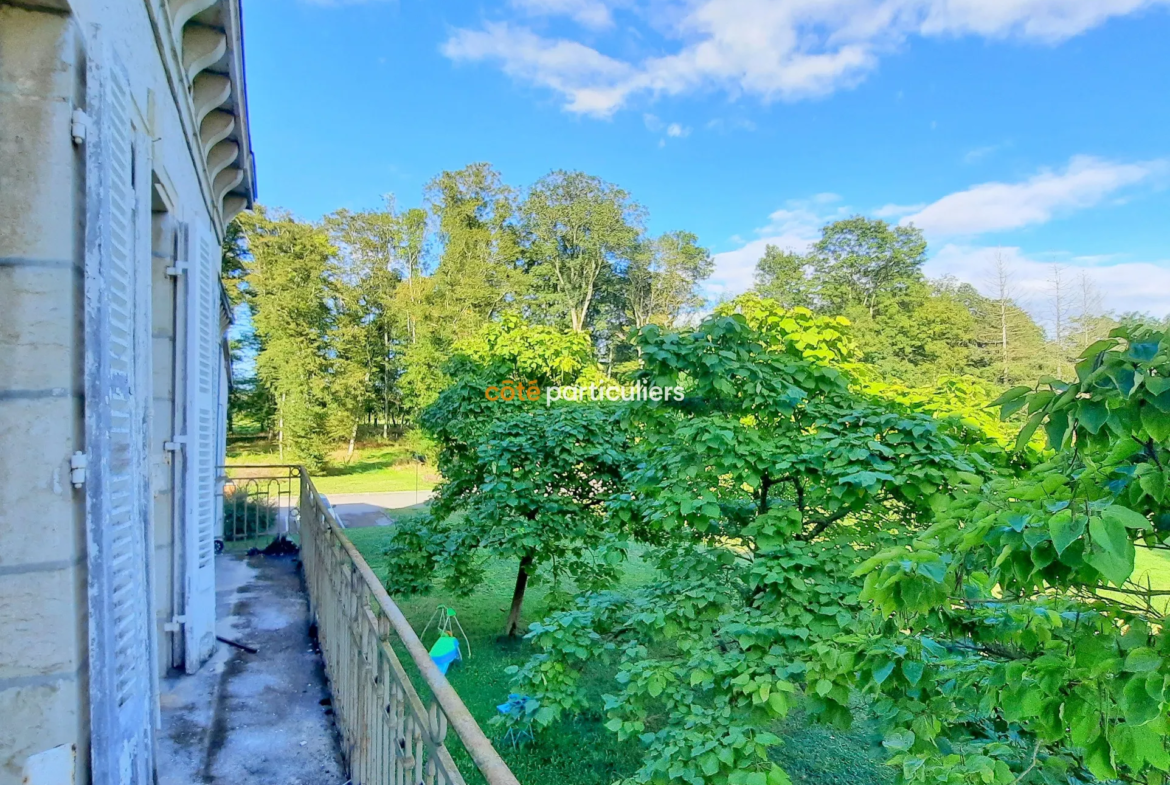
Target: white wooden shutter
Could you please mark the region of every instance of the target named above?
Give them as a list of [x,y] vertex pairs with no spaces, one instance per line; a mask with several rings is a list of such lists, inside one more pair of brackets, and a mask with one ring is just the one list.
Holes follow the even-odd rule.
[[149,232],[144,239],[139,228],[150,219],[148,152],[135,149],[131,93],[127,74],[111,55],[91,50],[87,66],[87,113],[91,119],[86,145],[85,343],[85,432],[88,467],[86,492],[92,781],[95,785],[145,785],[153,781],[153,708],[155,701],[151,647],[154,623],[150,591],[148,533],[152,524],[148,455],[150,397],[149,292],[151,266]]
[[185,666],[191,674],[213,653],[215,646],[215,594],[214,541],[218,471],[217,449],[220,348],[219,289],[220,256],[219,246],[208,228],[193,233],[187,284],[187,407],[185,559]]

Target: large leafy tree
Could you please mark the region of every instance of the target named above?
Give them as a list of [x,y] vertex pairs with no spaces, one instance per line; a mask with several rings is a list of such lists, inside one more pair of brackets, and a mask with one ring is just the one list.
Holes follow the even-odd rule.
[[599,300],[617,295],[619,275],[639,253],[644,211],[626,191],[599,178],[579,172],[555,171],[538,181],[530,190],[522,206],[524,228],[529,238],[529,252],[535,265],[533,271],[550,297],[552,305],[575,331],[584,331]]
[[820,239],[804,254],[769,246],[757,265],[755,291],[788,307],[807,307],[818,314],[848,317],[854,338],[866,362],[887,377],[926,388],[947,377],[971,375],[991,381],[1033,378],[1046,359],[1042,330],[1010,298],[1008,286],[1001,287],[998,300],[988,300],[971,286],[948,279],[929,281],[920,270],[926,258],[926,244],[921,232],[912,226],[892,226],[880,220],[855,217],[825,225]]
[[755,292],[762,296],[773,300],[787,308],[803,307],[809,308],[814,306],[814,294],[815,284],[810,278],[810,261],[807,255],[770,244],[766,246],[764,255],[758,260],[755,273]]
[[663,578],[629,594],[586,593],[570,608],[532,626],[529,636],[540,652],[515,672],[515,688],[536,698],[538,726],[587,707],[586,670],[606,662],[615,675],[613,694],[605,698],[606,727],[624,737],[639,737],[647,754],[630,782],[787,783],[789,777],[768,758],[768,749],[779,742],[773,724],[797,704],[830,722],[849,723],[851,651],[836,640],[866,624],[850,572],[876,543],[908,535],[930,518],[930,500],[970,474],[971,469],[933,419],[856,393],[837,362],[849,345],[840,320],[788,312],[748,299],[737,313],[712,316],[692,331],[676,332],[649,326],[640,334],[644,383],[687,387],[682,403],[633,402],[625,413],[625,425],[636,437],[635,468],[628,474],[626,491],[610,513],[647,545]]
[[[438,580],[457,592],[471,592],[483,580],[482,561],[490,557],[516,560],[517,572],[512,604],[503,628],[506,635],[519,632],[525,592],[531,578],[572,579],[577,585],[591,587],[615,580],[615,566],[624,556],[623,539],[606,509],[627,468],[627,436],[617,423],[614,411],[597,404],[562,404],[550,406],[538,390],[544,386],[598,377],[587,335],[545,325],[529,325],[514,314],[488,326],[482,335],[459,344],[459,353],[448,369],[454,381],[424,413],[423,424],[440,445],[439,466],[445,478],[426,518],[400,524],[387,554],[392,562],[387,585],[395,591],[425,591]],[[486,396],[490,387],[507,393]]]
[[699,244],[697,236],[689,232],[677,231],[668,233],[647,242],[644,249],[632,259],[625,269],[625,305],[632,327],[636,330],[652,323],[667,327],[674,326],[680,317],[701,307],[704,301],[698,290],[699,285],[710,276],[714,267],[710,252]]
[[[434,273],[436,292],[428,307],[440,307],[446,318],[472,320],[472,327],[510,307],[517,305],[529,288],[516,193],[488,163],[475,163],[458,170],[443,172],[426,186],[426,197],[436,224],[441,251],[438,266]],[[467,333],[456,325],[454,333]]]
[[[406,284],[399,289],[398,309],[408,325],[400,385],[408,414],[415,415],[434,401],[441,390],[452,380],[442,371],[458,342],[476,334],[491,319],[508,310],[521,308],[530,286],[514,192],[488,163],[475,163],[458,170],[443,172],[428,184],[425,192],[438,249],[437,262],[432,268],[423,262],[428,221],[424,211],[413,213],[399,253]],[[412,259],[420,260],[411,273],[406,264]]]
[[877,314],[880,300],[894,296],[922,278],[921,268],[926,259],[926,243],[920,230],[912,226],[893,226],[882,220],[857,216],[829,224],[823,229],[821,238],[813,245],[808,257],[815,283],[814,298],[824,309],[841,314],[854,307],[865,310],[872,316]]
[[331,265],[331,279],[335,293],[332,304],[338,319],[331,342],[335,360],[334,379],[330,389],[334,397],[332,433],[349,438],[351,454],[359,421],[370,410],[379,411],[385,434],[401,398],[397,382],[402,370],[402,346],[406,327],[395,307],[402,275],[396,264],[396,249],[403,243],[404,219],[390,201],[383,209],[362,211],[340,210],[326,217],[324,223],[338,252]]
[[1135,574],[1135,551],[1164,548],[1170,525],[1170,346],[1165,332],[1137,326],[1120,328],[1082,353],[1072,382],[1048,377],[1034,387],[1015,387],[997,400],[1005,415],[1026,410],[1029,417],[1016,442],[1022,447],[1038,430],[1046,434],[1052,457],[1030,472],[995,477],[938,501],[939,521],[908,547],[882,553],[864,564],[865,600],[886,617],[881,636],[863,641],[862,683],[878,694],[877,711],[889,725],[886,740],[902,782],[1034,784],[1117,780],[1145,783],[1165,782],[1170,767],[1167,745],[1170,671],[1161,594]]
[[334,321],[328,302],[331,286],[327,272],[335,250],[326,233],[319,227],[298,221],[286,214],[271,214],[260,208],[239,218],[250,259],[246,279],[252,322],[260,340],[256,363],[258,377],[275,398],[279,442],[282,453],[315,469],[324,463],[328,447],[325,421],[327,414],[329,369],[328,335]]

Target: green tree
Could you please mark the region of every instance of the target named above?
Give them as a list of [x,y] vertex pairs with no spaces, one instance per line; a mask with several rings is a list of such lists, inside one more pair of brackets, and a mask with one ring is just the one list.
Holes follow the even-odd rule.
[[798,253],[769,244],[765,249],[765,254],[757,263],[754,289],[759,295],[774,300],[786,308],[804,307],[809,308],[814,306],[814,285],[809,276],[810,260],[807,255]]
[[849,652],[836,640],[866,625],[849,572],[879,543],[914,531],[930,521],[931,501],[972,469],[930,417],[904,411],[855,392],[836,359],[849,351],[841,321],[804,312],[788,314],[751,299],[739,305],[743,312],[712,316],[692,331],[672,332],[650,325],[640,333],[644,383],[686,386],[685,401],[631,403],[623,415],[627,428],[638,436],[625,490],[610,514],[652,548],[646,556],[659,565],[661,579],[630,593],[583,593],[572,607],[533,625],[529,636],[539,652],[514,672],[514,688],[538,700],[538,727],[589,707],[582,681],[586,667],[607,662],[615,671],[614,692],[603,699],[608,728],[623,738],[639,738],[647,750],[642,765],[628,783],[789,783],[788,775],[768,757],[768,749],[781,741],[770,729],[795,706],[843,726],[850,721]]
[[651,323],[666,327],[674,326],[680,317],[701,307],[705,301],[698,291],[699,285],[710,276],[714,266],[709,250],[698,244],[697,236],[689,232],[677,231],[667,233],[646,243],[644,251],[636,255],[628,264],[625,271],[626,303],[627,315],[635,331]]
[[1134,576],[1136,550],[1165,548],[1170,519],[1167,490],[1170,461],[1170,350],[1165,332],[1140,326],[1120,329],[1084,350],[1076,364],[1074,381],[1046,378],[1034,386],[1015,387],[997,399],[1004,417],[1025,410],[1029,417],[1016,442],[1023,446],[1039,429],[1052,449],[1049,460],[1024,473],[994,476],[938,500],[938,521],[908,548],[878,554],[858,571],[865,576],[864,598],[886,619],[877,636],[858,642],[861,683],[875,692],[877,712],[887,724],[886,742],[902,782],[1017,783],[1023,785],[1111,780],[1138,783],[1164,782],[1170,767],[1168,736],[1170,648],[1159,594]]
[[815,288],[813,296],[819,307],[831,313],[844,313],[854,305],[868,311],[872,318],[878,313],[879,302],[894,300],[911,285],[922,280],[921,266],[925,263],[927,246],[920,230],[912,226],[893,226],[882,220],[857,216],[826,225],[821,237],[812,247],[808,256]]
[[[463,465],[472,471],[471,477],[455,477],[447,489],[461,489],[459,494],[444,492],[436,511],[425,523],[401,527],[387,553],[394,565],[388,577],[390,589],[418,591],[440,576],[453,589],[470,593],[484,578],[477,563],[488,557],[516,560],[517,572],[511,605],[502,632],[508,636],[519,634],[525,592],[531,578],[541,574],[555,582],[567,576],[580,588],[598,588],[616,581],[616,567],[625,557],[625,541],[607,514],[606,503],[618,491],[627,460],[627,446],[613,413],[596,404],[564,404],[546,408],[541,402],[513,415],[493,419],[482,434],[471,461]],[[439,517],[457,509],[460,516]]]
[[[484,579],[480,564],[487,556],[517,560],[517,575],[511,608],[503,628],[506,635],[518,633],[525,592],[531,578],[542,574],[556,581],[568,575],[580,586],[596,586],[612,581],[625,549],[619,531],[611,526],[606,503],[619,490],[627,459],[626,436],[612,412],[597,404],[547,405],[537,387],[585,378],[595,372],[589,340],[584,334],[542,325],[532,326],[511,313],[485,329],[482,335],[461,343],[448,371],[455,380],[423,414],[423,425],[440,445],[439,465],[444,477],[427,519],[400,524],[387,554],[393,566],[388,575],[388,587],[395,591],[424,592],[438,579],[457,592],[470,592]],[[504,396],[487,397],[488,389],[507,390]]]
[[325,422],[327,413],[329,368],[328,338],[333,318],[327,301],[330,293],[329,266],[335,249],[324,231],[311,224],[300,222],[286,214],[271,214],[262,208],[239,217],[250,261],[246,281],[253,324],[260,343],[256,361],[258,378],[274,394],[280,452],[315,469],[324,464],[328,446]]
[[976,339],[977,320],[971,306],[981,300],[973,290],[963,292],[953,281],[909,281],[891,293],[879,293],[874,300],[874,311],[856,304],[843,312],[851,321],[857,342],[866,360],[888,376],[914,384],[931,384],[940,377],[965,373],[980,374],[985,361]]
[[531,189],[522,207],[524,228],[529,237],[529,252],[535,264],[533,271],[550,297],[554,307],[575,331],[585,330],[598,300],[616,292],[620,274],[639,252],[644,211],[625,191],[596,177],[579,172],[555,171],[538,181]]
[[476,163],[459,170],[443,172],[428,184],[426,192],[431,211],[437,221],[438,237],[442,250],[435,274],[438,302],[443,308],[444,316],[472,321],[465,330],[456,325],[454,334],[463,337],[488,319],[522,300],[530,287],[526,272],[528,261],[524,256],[516,193],[488,163]]
[[400,383],[408,413],[416,413],[434,402],[440,391],[451,381],[442,370],[458,342],[475,334],[492,318],[510,309],[522,308],[531,285],[527,274],[515,193],[489,164],[479,163],[441,174],[428,184],[426,194],[431,214],[437,227],[438,264],[430,274],[408,278],[403,291],[402,311],[410,315],[411,329],[403,360],[404,370]]
[[325,224],[338,251],[331,269],[331,276],[336,294],[334,308],[338,316],[333,342],[336,360],[334,395],[345,415],[335,421],[334,434],[340,429],[349,440],[351,454],[358,423],[377,400],[385,436],[394,411],[402,404],[397,381],[402,372],[402,347],[407,327],[397,307],[402,274],[397,264],[396,250],[404,243],[405,221],[389,199],[384,209],[364,211],[339,210],[325,218]]

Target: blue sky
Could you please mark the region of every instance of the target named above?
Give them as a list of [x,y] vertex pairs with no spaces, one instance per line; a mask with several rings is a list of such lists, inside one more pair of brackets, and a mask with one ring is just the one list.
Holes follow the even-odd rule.
[[952,274],[986,289],[990,262],[998,254],[1013,270],[1015,294],[1042,318],[1047,310],[1046,280],[1057,263],[1072,282],[1084,271],[1112,310],[1170,310],[1170,0],[572,0],[504,0],[493,4],[449,0],[246,0],[244,9],[250,110],[261,202],[313,219],[338,208],[373,207],[392,192],[401,206],[419,204],[424,184],[441,170],[489,160],[512,185],[523,187],[554,168],[581,169],[622,185],[650,210],[650,230],[690,229],[716,254],[717,267],[707,291],[714,298],[749,288],[755,261],[769,242],[800,250],[826,221],[856,213],[913,222],[924,230],[932,248],[928,274]]

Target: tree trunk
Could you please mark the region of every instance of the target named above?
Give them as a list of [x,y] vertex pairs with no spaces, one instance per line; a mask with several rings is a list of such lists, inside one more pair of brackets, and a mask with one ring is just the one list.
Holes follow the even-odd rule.
[[346,464],[348,464],[352,459],[354,452],[357,433],[359,425],[357,420],[355,420],[353,427],[351,431],[351,435],[348,443],[348,447],[346,459]]
[[278,432],[279,457],[282,463],[284,460],[284,425],[283,406],[285,399],[285,393],[282,393],[281,398],[281,409],[279,417]]
[[532,554],[528,553],[520,561],[516,579],[510,612],[505,625],[504,634],[508,636],[516,636],[519,625],[523,600],[529,576],[528,569],[531,565],[533,560]]
[[1001,384],[1007,385],[1009,377],[1009,360],[1008,335],[1006,302],[1002,298],[1000,302],[1001,318],[1001,333],[1002,355],[1002,373]]

